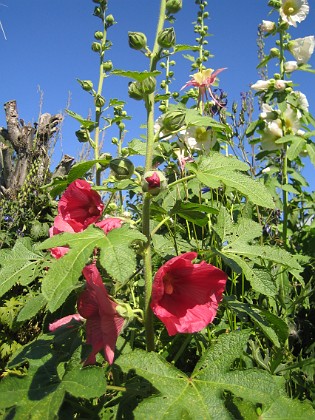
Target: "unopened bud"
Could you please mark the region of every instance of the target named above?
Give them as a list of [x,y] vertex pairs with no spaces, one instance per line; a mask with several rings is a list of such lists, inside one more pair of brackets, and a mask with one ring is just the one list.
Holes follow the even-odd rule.
[[101,44],[96,42],[93,42],[91,47],[94,52],[101,52],[102,48]]
[[101,40],[103,37],[103,32],[99,31],[96,31],[94,34],[94,38],[98,40]]
[[165,48],[169,48],[175,45],[176,39],[174,28],[170,27],[172,28],[166,28],[159,32],[158,37],[158,43],[160,47]]
[[143,94],[147,95],[153,93],[155,90],[156,84],[156,80],[154,77],[150,76],[146,78],[141,82],[141,89]]
[[82,128],[81,129],[76,131],[75,134],[79,142],[88,142],[89,140],[89,135],[86,129]]
[[91,91],[93,89],[93,85],[92,81],[88,80],[83,80],[77,79],[77,80],[80,84],[82,88],[86,91]]
[[140,32],[128,32],[128,39],[130,48],[137,50],[140,50],[145,48],[147,44],[147,39],[144,33]]
[[182,7],[182,0],[167,0],[166,3],[166,9],[168,14],[174,14],[180,11]]
[[163,129],[165,129],[169,131],[177,131],[181,129],[185,124],[185,112],[180,110],[176,110],[174,111],[170,111],[165,114],[162,123],[163,125]]
[[95,102],[95,106],[100,108],[104,106],[105,102],[105,98],[101,95],[96,95],[94,100]]
[[103,70],[106,72],[111,71],[113,67],[112,61],[110,60],[109,60],[103,63]]
[[141,87],[141,83],[136,81],[134,82],[129,83],[128,88],[128,94],[130,98],[134,99],[139,100],[143,99],[143,93]]
[[280,57],[280,51],[276,48],[271,48],[269,54],[270,57]]
[[130,159],[124,158],[115,158],[117,159],[113,159],[110,163],[109,166],[115,176],[116,179],[119,180],[128,179],[133,175],[134,171],[134,166]]
[[113,25],[115,21],[113,15],[111,14],[107,16],[106,15],[105,21],[107,26],[111,26]]
[[158,195],[161,191],[164,191],[167,187],[167,181],[163,172],[159,171],[148,171],[144,174],[142,182],[142,188],[143,192],[148,192],[152,195],[154,196]]

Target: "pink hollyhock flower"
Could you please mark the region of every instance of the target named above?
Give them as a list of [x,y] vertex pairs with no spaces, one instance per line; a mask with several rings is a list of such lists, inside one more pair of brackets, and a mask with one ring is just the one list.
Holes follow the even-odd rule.
[[83,230],[91,224],[99,220],[102,214],[104,207],[100,196],[96,191],[92,190],[90,184],[84,180],[78,179],[71,183],[67,188],[60,199],[58,205],[58,214],[62,220],[68,223],[73,229],[76,232]]
[[191,333],[200,331],[213,321],[217,312],[218,305],[222,299],[222,295],[226,284],[227,276],[223,271],[203,261],[197,265],[191,262],[197,257],[197,253],[193,252],[188,252],[171,259],[159,268],[154,278],[152,292],[151,308],[156,316],[164,323],[169,335],[174,335],[177,333]]
[[204,99],[207,95],[207,92],[209,92],[210,96],[218,106],[222,106],[215,98],[212,92],[211,87],[215,82],[217,75],[221,72],[227,68],[221,68],[215,71],[209,68],[209,69],[202,70],[198,72],[191,76],[191,80],[187,82],[181,89],[181,90],[189,86],[197,87],[199,88],[198,105],[202,100],[204,103]]
[[122,226],[123,222],[123,220],[119,218],[111,217],[107,218],[105,218],[105,219],[99,222],[95,223],[95,225],[103,230],[105,234],[108,234],[108,232],[114,229],[119,228]]
[[[75,233],[76,232],[71,225],[70,225],[66,222],[59,216],[57,216],[54,221],[54,225],[49,229],[49,236],[51,237],[60,233],[65,232]],[[69,251],[69,247],[63,246],[58,246],[60,247],[51,248],[50,251],[52,256],[57,259],[61,258],[64,255]],[[81,231],[81,228],[80,230],[77,231]]]
[[86,280],[86,290],[81,293],[78,299],[78,311],[81,316],[86,319],[86,342],[92,346],[92,352],[83,365],[96,364],[96,354],[102,349],[108,363],[112,365],[114,358],[114,353],[117,339],[123,327],[124,322],[124,318],[119,315],[116,310],[117,304],[110,299],[99,272],[94,264],[86,266],[83,270],[83,274]]

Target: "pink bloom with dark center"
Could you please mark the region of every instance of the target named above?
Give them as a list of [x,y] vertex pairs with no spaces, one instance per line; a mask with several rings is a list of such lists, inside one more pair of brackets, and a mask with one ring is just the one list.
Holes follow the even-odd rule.
[[216,267],[203,261],[197,264],[191,262],[197,257],[197,253],[193,252],[188,252],[171,259],[159,268],[154,278],[152,292],[151,308],[156,316],[164,323],[169,335],[174,335],[178,333],[192,333],[200,331],[213,321],[217,313],[218,305],[221,301],[227,279],[227,275],[223,271]]
[[91,189],[91,185],[85,180],[78,179],[71,183],[67,188],[60,199],[58,205],[58,214],[62,220],[68,223],[73,229],[76,232],[83,230],[93,223],[98,221],[101,217],[104,207],[100,195],[95,191]]
[[86,342],[92,346],[92,352],[83,365],[96,364],[96,355],[99,351],[103,350],[105,357],[109,364],[112,364],[114,359],[114,353],[117,339],[123,327],[124,322],[124,318],[119,315],[116,311],[117,304],[110,299],[99,272],[95,264],[87,265],[83,270],[83,274],[86,280],[86,290],[81,293],[78,299],[78,311],[81,316],[86,319]]

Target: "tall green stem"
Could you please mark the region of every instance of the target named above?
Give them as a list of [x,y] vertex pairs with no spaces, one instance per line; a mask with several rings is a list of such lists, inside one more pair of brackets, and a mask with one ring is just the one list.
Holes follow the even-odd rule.
[[[144,251],[144,269],[145,291],[145,300],[144,317],[146,340],[146,345],[147,351],[154,351],[154,339],[153,314],[150,305],[152,289],[152,270],[151,247],[150,216],[150,205],[151,197],[149,193],[145,193],[144,198],[142,215],[143,233],[147,239],[146,245]],[[154,92],[146,97],[145,103],[147,114],[147,140],[145,166],[145,172],[151,170],[153,158],[154,136]],[[157,63],[159,59],[160,49],[157,41],[159,32],[163,29],[165,19],[166,5],[166,0],[161,0],[160,7],[160,11],[153,50],[150,57],[150,71],[156,70]]]

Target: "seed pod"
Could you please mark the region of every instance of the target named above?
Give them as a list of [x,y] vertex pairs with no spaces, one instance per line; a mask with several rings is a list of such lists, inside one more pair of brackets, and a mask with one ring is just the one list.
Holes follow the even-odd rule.
[[143,94],[141,86],[141,83],[136,81],[137,82],[133,82],[129,83],[128,89],[128,93],[129,97],[134,99],[139,100],[143,99]]
[[167,0],[166,3],[166,9],[168,14],[174,14],[180,11],[182,7],[182,0]]
[[146,95],[153,93],[155,90],[156,84],[156,80],[154,77],[150,76],[149,76],[141,82],[141,89],[143,94]]
[[185,126],[185,114],[183,111],[179,110],[174,110],[176,111],[170,111],[165,114],[162,123],[163,125],[163,129],[165,129],[169,131],[177,131],[181,129],[181,128]]

